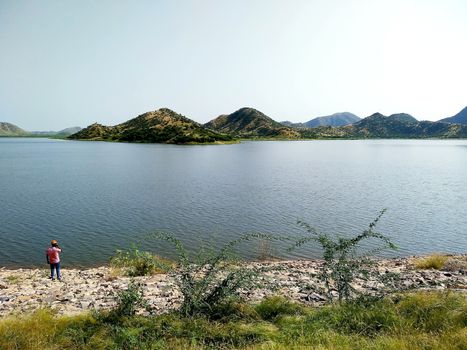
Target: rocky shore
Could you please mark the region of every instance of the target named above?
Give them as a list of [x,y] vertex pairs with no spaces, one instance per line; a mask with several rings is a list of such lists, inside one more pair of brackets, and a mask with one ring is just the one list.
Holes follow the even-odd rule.
[[[32,310],[43,307],[50,307],[56,310],[58,314],[74,314],[94,309],[109,309],[115,305],[115,297],[118,292],[127,288],[131,278],[120,276],[110,267],[101,267],[82,270],[62,268],[62,281],[50,281],[48,269],[23,269],[9,270],[4,268],[0,268],[0,316]],[[323,261],[318,260],[298,261],[252,262],[246,264],[249,269],[268,270],[261,273],[271,281],[275,287],[242,291],[247,300],[256,301],[273,294],[285,296],[294,300],[309,304],[321,304],[326,298],[312,287],[320,283],[314,277]],[[428,289],[451,289],[467,292],[467,255],[450,256],[448,262],[442,270],[418,270],[413,265],[414,257],[378,260],[377,267],[382,273],[394,272],[399,274],[401,289],[419,288]],[[181,297],[173,278],[165,273],[157,275],[133,278],[143,286],[144,296],[153,312],[158,313],[166,312],[179,305]],[[370,291],[378,288],[377,281],[365,281],[361,280],[356,287]]]

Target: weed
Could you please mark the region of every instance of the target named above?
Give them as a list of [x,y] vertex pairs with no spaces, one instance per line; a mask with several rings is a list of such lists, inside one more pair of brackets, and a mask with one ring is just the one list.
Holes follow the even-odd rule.
[[5,277],[6,282],[13,285],[14,284],[18,284],[23,281],[23,279],[20,275],[14,274],[12,274]]
[[416,260],[414,264],[417,269],[432,269],[439,270],[443,268],[447,261],[448,261],[449,257],[444,255],[438,254],[433,254],[429,256],[424,258],[420,258]]
[[10,350],[101,349],[198,349],[215,349],[284,350],[297,349],[401,350],[444,349],[463,350],[467,348],[467,302],[465,294],[452,292],[418,292],[409,294],[399,294],[369,303],[344,302],[317,308],[298,305],[276,297],[270,298],[255,306],[237,304],[235,308],[249,309],[253,317],[255,309],[262,317],[214,320],[203,315],[184,317],[178,313],[153,316],[144,316],[123,317],[117,322],[87,314],[69,317],[55,315],[50,309],[39,310],[33,313],[0,319],[0,349]]
[[147,308],[148,306],[147,302],[143,299],[143,290],[141,285],[137,283],[133,280],[131,280],[128,285],[127,289],[121,291],[117,293],[116,298],[117,304],[115,308],[111,311],[109,315],[111,319],[118,319],[122,317],[129,317],[134,316],[139,308]]
[[139,250],[136,245],[133,244],[131,248],[127,250],[117,250],[116,254],[110,259],[110,265],[114,268],[119,269],[124,271],[124,274],[131,276],[144,276],[159,273],[167,272],[173,264],[172,262],[164,258],[154,255],[149,252]]
[[271,240],[269,239],[260,239],[258,242],[258,258],[260,261],[264,261],[271,260],[273,257],[273,250],[271,244]]
[[255,307],[256,312],[260,315],[262,319],[269,321],[275,320],[277,317],[287,315],[287,316],[294,315],[299,315],[303,314],[303,306],[297,303],[292,302],[288,300],[283,297],[278,296],[275,296],[264,299]]
[[[371,276],[377,278],[384,278],[385,286],[392,286],[391,280],[388,275],[383,276],[373,269],[370,268],[375,264],[371,257],[378,252],[386,248],[395,249],[397,248],[387,237],[373,230],[386,210],[382,210],[376,218],[370,223],[368,228],[361,233],[351,238],[337,237],[332,237],[327,234],[319,232],[314,228],[301,220],[297,223],[308,232],[309,236],[304,237],[297,241],[295,245],[290,249],[300,246],[311,241],[318,242],[323,251],[324,264],[322,266],[318,277],[324,283],[325,293],[329,302],[333,301],[337,295],[338,301],[349,300],[360,294],[353,286],[353,282],[358,278],[368,280]],[[362,242],[369,239],[374,239],[384,243],[373,250],[358,254],[357,250]]]
[[185,316],[192,316],[198,314],[211,315],[222,304],[228,302],[233,298],[239,298],[242,290],[248,290],[261,284],[262,280],[258,278],[259,272],[242,264],[234,263],[233,254],[234,249],[239,243],[256,239],[273,239],[269,236],[257,233],[248,234],[228,243],[217,253],[203,252],[194,259],[190,259],[189,254],[180,241],[171,234],[163,232],[156,232],[151,237],[164,240],[172,244],[177,252],[177,268],[171,271],[184,298],[179,312]]

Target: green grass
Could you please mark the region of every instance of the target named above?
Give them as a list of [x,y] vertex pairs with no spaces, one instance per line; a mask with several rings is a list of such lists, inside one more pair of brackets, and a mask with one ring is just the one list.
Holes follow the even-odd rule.
[[438,270],[442,269],[447,261],[448,261],[449,257],[444,255],[438,254],[433,254],[424,258],[420,258],[416,260],[414,264],[416,268],[421,269],[433,269]]
[[467,300],[465,294],[450,292],[419,292],[413,294],[397,295],[382,300],[341,303],[318,308],[306,307],[279,297],[267,298],[257,305],[232,303],[216,311],[220,317],[210,319],[203,317],[184,318],[176,314],[143,317],[137,316],[109,320],[106,313],[85,314],[72,317],[55,316],[51,310],[43,309],[30,314],[0,319],[0,349],[50,350],[61,349],[246,349],[254,350],[267,349],[376,349],[388,350],[395,349],[460,349],[467,349]]
[[9,284],[17,284],[21,282],[22,282],[23,278],[19,275],[13,274],[12,275],[8,275],[5,279]]
[[117,275],[139,276],[143,276],[161,273],[166,273],[174,264],[174,262],[159,256],[153,254],[149,252],[139,250],[136,246],[134,246],[127,250],[118,250],[114,256],[110,260],[110,266],[114,269],[113,273]]

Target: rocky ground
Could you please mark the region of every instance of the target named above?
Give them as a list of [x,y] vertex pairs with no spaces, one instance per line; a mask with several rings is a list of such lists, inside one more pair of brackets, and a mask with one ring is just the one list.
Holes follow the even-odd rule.
[[[56,309],[59,314],[73,314],[92,309],[108,309],[114,306],[116,293],[127,288],[130,278],[117,275],[109,266],[83,270],[71,269],[62,269],[62,281],[51,281],[48,277],[49,271],[45,269],[23,269],[9,270],[4,268],[0,269],[0,315],[29,311],[42,307],[50,307]],[[266,288],[243,291],[244,296],[252,302],[272,294],[283,295],[294,300],[310,304],[320,304],[326,299],[317,287],[319,283],[316,276],[322,261],[299,261],[257,262],[248,263],[246,267],[266,271],[261,273],[271,281]],[[378,260],[377,267],[381,273],[395,272],[400,275],[399,285],[401,289],[419,288],[430,289],[451,289],[467,291],[467,255],[459,255],[450,257],[443,270],[416,270],[413,264],[414,257]],[[164,274],[134,278],[143,286],[144,296],[154,313],[163,313],[179,305],[181,296],[171,276]],[[383,286],[374,280],[366,281],[360,280],[355,288],[374,291]]]

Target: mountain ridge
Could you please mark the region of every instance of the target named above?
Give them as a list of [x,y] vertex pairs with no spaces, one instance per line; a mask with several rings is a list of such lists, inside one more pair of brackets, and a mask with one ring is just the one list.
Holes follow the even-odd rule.
[[460,111],[460,112],[455,115],[451,117],[441,119],[439,122],[454,123],[467,125],[467,106]]

